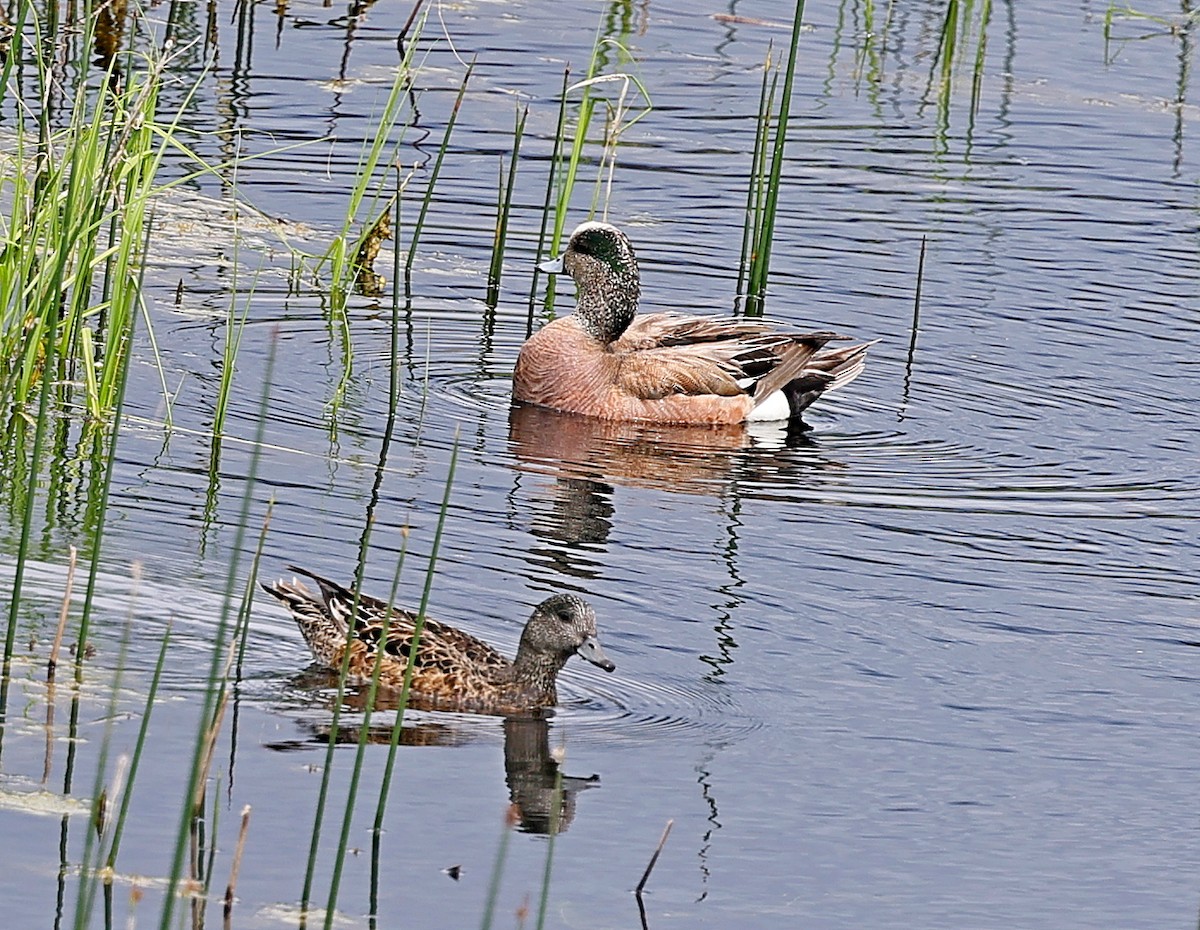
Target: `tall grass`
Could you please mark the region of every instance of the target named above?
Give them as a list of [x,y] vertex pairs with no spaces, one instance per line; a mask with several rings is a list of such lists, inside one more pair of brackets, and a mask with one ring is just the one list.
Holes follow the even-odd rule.
[[[126,52],[95,76],[97,81],[79,80],[70,99],[64,128],[52,129],[50,105],[56,85],[54,47],[25,39],[44,28],[34,4],[22,4],[8,60],[30,59],[33,87],[19,90],[9,69],[0,99],[19,93],[18,105],[14,107],[15,150],[2,176],[10,213],[4,217],[0,253],[0,399],[6,414],[32,419],[26,409],[43,376],[55,382],[60,404],[75,400],[93,420],[108,420],[128,356],[132,318],[143,311],[141,277],[157,176],[167,150],[180,148],[177,123],[196,87],[189,92],[175,116],[160,123],[157,98],[172,54]],[[87,54],[93,37],[89,31],[78,45],[80,75],[93,74]],[[35,100],[42,104],[35,117],[28,115]]]
[[[39,475],[47,471],[46,451],[67,423],[83,425],[80,447],[92,466],[86,493],[90,549],[73,666],[75,685],[84,683],[87,646],[97,609],[105,526],[116,481],[121,420],[135,338],[157,355],[149,314],[141,299],[160,168],[167,150],[181,151],[178,118],[162,119],[158,93],[170,68],[173,38],[162,55],[116,50],[104,71],[94,71],[88,57],[95,40],[85,19],[76,66],[81,77],[62,109],[66,125],[56,130],[49,103],[57,86],[52,45],[23,46],[25,32],[58,36],[63,24],[40,20],[32,4],[19,4],[14,49],[3,61],[3,95],[9,94],[14,60],[32,59],[40,106],[17,106],[20,129],[13,169],[0,175],[11,210],[4,218],[0,259],[0,397],[14,426],[3,443],[8,460],[21,463],[23,526],[6,630],[0,689],[0,748],[2,752],[23,574],[32,557]],[[223,807],[212,770],[218,741],[236,725],[236,690],[247,645],[255,579],[270,516],[270,505],[249,567],[245,554],[257,511],[256,484],[270,409],[277,339],[267,353],[248,473],[232,528],[224,589],[203,670],[195,731],[182,737],[186,755],[160,910],[139,924],[176,927],[180,897],[193,893],[191,922],[201,926],[219,852],[218,816]],[[111,724],[96,749],[91,822],[80,862],[70,862],[65,817],[60,850],[60,914],[66,913],[67,881],[78,882],[70,925],[89,927],[102,892],[106,925],[114,925],[112,895],[124,837],[144,788],[134,792],[148,749],[164,667],[176,641],[169,624],[162,636],[131,754],[117,757]],[[568,160],[560,164],[564,132],[556,142],[556,171],[547,189],[558,192],[554,243],[559,243],[576,182],[591,164],[591,213],[608,207],[621,135],[650,109],[649,94],[629,69],[630,55],[612,38],[596,43],[588,76],[572,86],[564,74],[561,126],[565,126],[570,96],[581,98]],[[398,235],[403,181],[392,142],[413,88],[411,42],[364,156],[342,228],[315,265],[330,276],[333,313],[345,322],[345,298],[377,252],[387,216]],[[208,516],[217,511],[217,463],[228,412],[238,386],[235,371],[253,288],[243,292],[236,251],[233,291],[226,321],[218,399],[214,408]],[[325,903],[326,927],[334,918],[380,675],[376,664],[340,826]],[[400,387],[397,288],[393,301],[389,417],[356,568],[356,589],[361,585],[379,489],[387,464]],[[511,159],[499,185],[498,218],[489,290],[498,293],[525,114],[517,122]],[[467,67],[402,261],[409,272],[473,68]],[[386,766],[375,803],[373,843],[381,842],[412,671],[404,679]],[[455,438],[418,612],[418,638],[429,600],[459,454]],[[72,704],[63,792],[73,792],[77,758],[86,758],[86,706],[77,687]],[[302,900],[306,908],[316,896],[316,852],[321,842],[326,780],[316,812]],[[545,924],[555,845],[550,840],[543,875],[537,926]],[[128,625],[110,695],[108,719],[114,721],[131,629]],[[245,812],[225,899],[227,920],[248,823]],[[329,739],[325,779],[332,776],[340,700]],[[556,776],[551,837],[558,831],[561,771]],[[384,193],[380,175],[396,169],[396,190]],[[398,585],[407,542],[395,567],[390,602]],[[171,8],[168,37],[178,33],[178,11]],[[392,274],[399,282],[402,256],[396,248]],[[615,49],[618,71],[604,71]],[[505,861],[497,858],[497,884]]]
[[[593,193],[588,216],[594,216],[598,208],[605,218],[621,135],[650,112],[653,105],[648,92],[638,77],[628,68],[632,63],[632,56],[620,42],[610,37],[598,39],[594,45],[587,75],[583,79],[568,87],[566,93],[581,92],[570,152],[565,164],[559,168],[554,226],[551,242],[551,252],[557,251],[561,243],[570,204],[597,104],[603,101],[606,109],[597,171],[593,184]],[[608,52],[615,49],[618,54],[618,66],[627,66],[612,73],[600,73],[601,66],[607,59]],[[643,102],[639,112],[628,118],[635,101],[634,90]],[[601,94],[602,90],[613,91],[608,96]]]
[[475,67],[475,59],[471,60],[466,69],[444,130],[443,137],[431,169],[417,219],[411,232],[405,263],[406,274],[411,274],[418,243],[425,225],[437,183],[454,128],[456,124],[469,82]]
[[[1123,44],[1130,41],[1138,41],[1165,36],[1186,40],[1191,30],[1200,20],[1200,9],[1195,9],[1187,2],[1180,4],[1180,11],[1172,16],[1144,11],[1130,5],[1111,2],[1105,12],[1103,29],[1106,63],[1111,63],[1115,58],[1116,52],[1111,48],[1114,43]],[[1142,28],[1132,35],[1118,35],[1118,27],[1120,23],[1136,24]]]
[[[232,648],[231,631],[245,633],[245,620],[252,602],[253,583],[245,585],[239,609],[235,609],[235,593],[241,583],[240,556],[249,524],[266,426],[277,346],[277,341],[272,339],[265,362],[257,428],[233,539],[221,611],[217,622],[190,764],[177,823],[173,852],[159,924],[161,930],[170,928],[177,893],[182,877],[184,855],[195,824],[202,813],[205,787],[213,747],[223,719],[229,674],[236,651]],[[251,581],[258,570],[256,562],[251,572]]]
[[514,128],[513,145],[506,179],[504,167],[502,161],[499,175],[497,215],[492,254],[488,277],[486,303],[489,309],[495,309],[498,302],[511,206],[517,172],[520,147],[528,114],[528,107],[524,107],[518,114]]
[[771,106],[775,97],[774,78],[768,93],[765,74],[750,182],[751,190],[748,202],[742,264],[745,268],[746,290],[745,312],[749,316],[762,316],[766,296],[771,252],[790,113],[790,108],[805,0],[796,0],[787,62],[777,111],[771,112]]
[[414,59],[418,48],[417,38],[424,27],[427,14],[414,12],[415,21],[409,20],[415,32],[413,39],[403,50],[391,88],[374,123],[374,133],[361,154],[355,181],[350,191],[342,227],[316,263],[317,270],[328,269],[333,296],[333,310],[338,313],[344,311],[346,296],[359,278],[363,263],[363,246],[380,234],[377,228],[379,217],[387,214],[391,207],[391,195],[386,192],[390,182],[390,169],[397,161],[403,136],[394,136],[402,117],[410,113],[415,73]]

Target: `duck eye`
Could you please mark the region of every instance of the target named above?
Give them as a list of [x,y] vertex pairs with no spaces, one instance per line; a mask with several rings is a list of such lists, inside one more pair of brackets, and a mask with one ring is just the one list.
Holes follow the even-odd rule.
[[564,608],[556,612],[556,616],[559,621],[565,624],[571,623],[573,618],[571,612]]

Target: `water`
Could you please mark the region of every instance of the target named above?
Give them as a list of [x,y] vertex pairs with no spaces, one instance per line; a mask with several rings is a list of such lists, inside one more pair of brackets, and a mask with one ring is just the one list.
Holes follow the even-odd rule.
[[[1081,1],[1050,10],[994,5],[978,110],[970,117],[971,52],[958,68],[948,112],[928,86],[944,9],[936,3],[896,4],[883,57],[862,56],[866,5],[808,5],[766,310],[780,320],[880,340],[861,379],[813,409],[804,436],[612,426],[532,409],[509,414],[507,378],[526,330],[527,297],[563,61],[583,73],[597,21],[630,48],[655,109],[625,133],[608,213],[639,249],[645,308],[729,309],[762,60],[792,15],[785,3],[723,9],[754,24],[659,5],[468,4],[440,11],[460,55],[480,54],[415,268],[413,310],[402,322],[403,398],[375,521],[366,590],[383,595],[409,528],[403,601],[417,602],[454,442],[460,451],[431,610],[510,650],[532,605],[553,590],[580,590],[595,604],[613,676],[574,662],[563,675],[563,705],[542,730],[469,715],[417,714],[402,751],[381,848],[379,923],[441,928],[478,922],[508,800],[530,813],[513,843],[498,906],[501,926],[542,884],[546,747],[566,746],[567,830],[556,843],[548,926],[636,926],[633,888],[668,818],[676,821],[645,900],[649,926],[1152,927],[1194,925],[1199,904],[1196,814],[1197,425],[1197,154],[1189,144],[1191,26],[1172,37],[1147,21],[1120,22],[1106,63],[1102,9]],[[237,193],[263,210],[242,242],[239,305],[250,309],[218,477],[210,482],[208,439],[231,284],[232,221],[218,180],[202,176],[179,198],[148,276],[177,430],[163,435],[161,389],[146,350],[134,384],[107,528],[76,796],[91,794],[94,751],[111,719],[115,751],[129,750],[165,624],[175,634],[119,864],[147,888],[167,871],[196,707],[240,514],[265,358],[278,332],[278,360],[251,528],[274,499],[263,570],[274,575],[292,561],[348,580],[371,496],[387,409],[388,305],[356,296],[349,311],[355,375],[336,421],[329,419],[344,347],[318,292],[288,289],[285,262],[265,250],[276,230],[315,252],[339,227],[354,166],[391,79],[405,10],[292,4],[281,18],[253,6],[254,24],[218,21],[221,58],[191,112],[201,150],[215,160],[237,128],[245,151],[271,153],[238,169]],[[265,598],[256,605],[244,676],[218,757],[216,893],[225,883],[242,805],[253,807],[234,916],[239,927],[294,925],[333,696],[328,681],[303,675],[307,652],[288,618]],[[54,922],[62,810],[40,817],[19,806],[39,787],[46,745],[42,672],[81,506],[49,511],[23,609],[16,716],[4,743],[0,822],[7,843],[0,898],[20,926]],[[498,171],[517,100],[530,106],[501,305],[493,316],[482,306]],[[404,139],[402,162],[428,164],[463,70],[433,24],[426,33],[420,128]],[[349,926],[367,925],[371,821],[385,750],[371,745],[339,904]],[[123,623],[132,612],[135,633],[115,714],[108,713]],[[928,240],[919,332],[909,351],[920,238]],[[332,810],[341,811],[353,749],[336,752]],[[326,824],[316,888],[324,902],[337,822]],[[60,805],[65,748],[53,743],[49,787]],[[68,864],[80,861],[86,821],[69,820]],[[10,553],[18,526],[11,513],[0,526]],[[67,689],[60,683],[56,735],[63,735]],[[134,913],[153,923],[154,894]],[[428,168],[414,179],[410,221]],[[587,189],[567,223],[584,218]]]

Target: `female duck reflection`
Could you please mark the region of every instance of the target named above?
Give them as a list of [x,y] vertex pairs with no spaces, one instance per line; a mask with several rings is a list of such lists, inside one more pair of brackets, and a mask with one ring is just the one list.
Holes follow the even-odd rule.
[[[552,751],[549,736],[549,709],[503,717],[505,779],[518,828],[523,832],[546,835],[565,832],[576,817],[578,792],[601,784],[597,773],[584,777],[562,774],[560,785],[555,784],[563,763],[563,751]],[[399,740],[404,746],[458,746],[490,737],[492,723],[485,718],[467,719],[419,713],[405,719]],[[333,673],[326,669],[315,672],[320,680],[314,681],[312,670],[293,678],[293,683],[309,694],[315,686],[331,683]],[[366,740],[372,744],[389,745],[392,737],[392,725],[383,724],[369,727]],[[344,697],[346,708],[359,712],[366,711],[366,689],[346,691]],[[330,735],[329,725],[305,721],[300,724],[308,731],[313,742],[326,744]],[[338,743],[357,744],[361,733],[357,726],[343,724],[337,731]],[[394,710],[398,701],[395,695],[380,693],[375,710]],[[293,743],[281,742],[268,746],[281,751],[303,748]]]

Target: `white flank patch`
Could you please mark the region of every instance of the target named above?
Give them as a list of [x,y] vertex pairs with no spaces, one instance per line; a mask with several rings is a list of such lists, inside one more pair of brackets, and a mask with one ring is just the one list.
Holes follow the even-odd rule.
[[777,421],[789,419],[791,415],[790,406],[786,397],[782,391],[776,391],[765,398],[752,409],[746,418],[746,422]]

